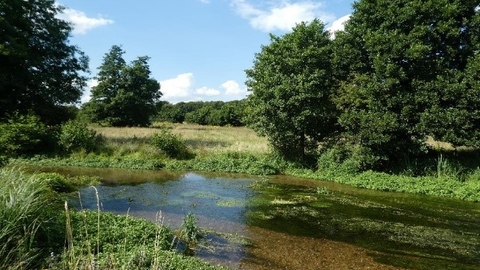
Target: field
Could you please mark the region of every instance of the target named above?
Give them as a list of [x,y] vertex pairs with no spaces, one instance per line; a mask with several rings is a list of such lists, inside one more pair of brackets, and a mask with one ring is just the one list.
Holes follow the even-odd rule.
[[127,142],[133,138],[142,139],[146,139],[159,131],[158,128],[164,126],[171,130],[172,133],[181,136],[186,142],[187,146],[193,150],[196,154],[203,155],[207,155],[234,152],[246,154],[261,155],[267,153],[269,150],[266,138],[260,137],[251,129],[244,127],[227,127],[205,126],[186,124],[157,123],[151,128],[145,128],[127,127],[123,128],[105,127],[96,127],[92,128],[109,140],[119,142]]

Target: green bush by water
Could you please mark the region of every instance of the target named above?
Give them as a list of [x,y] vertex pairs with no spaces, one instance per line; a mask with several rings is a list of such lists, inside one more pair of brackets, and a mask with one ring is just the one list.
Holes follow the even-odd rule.
[[62,147],[64,151],[68,152],[79,151],[91,152],[98,148],[103,140],[101,136],[97,135],[95,131],[88,128],[86,124],[81,122],[73,121],[68,121],[61,126],[58,144]]
[[7,123],[0,123],[0,155],[12,157],[23,155],[52,152],[55,146],[56,129],[48,127],[40,121],[39,117],[32,115],[19,115],[12,118]]
[[152,135],[150,139],[150,144],[151,144],[161,150],[166,156],[170,158],[181,159],[185,159],[189,158],[193,155],[189,150],[184,140],[179,136],[174,134],[169,130],[165,127],[161,127],[159,132]]

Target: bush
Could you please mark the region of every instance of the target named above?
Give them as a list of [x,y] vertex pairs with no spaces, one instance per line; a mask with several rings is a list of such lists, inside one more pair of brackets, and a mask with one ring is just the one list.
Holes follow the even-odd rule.
[[322,151],[317,162],[317,169],[321,172],[331,172],[353,174],[371,169],[372,169],[379,159],[378,157],[374,156],[368,148],[348,143],[339,143],[335,145],[327,148]]
[[14,157],[20,155],[28,155],[43,152],[43,153],[53,151],[54,147],[55,130],[50,128],[43,124],[37,116],[31,114],[29,115],[17,115],[9,120],[7,123],[0,123],[0,155]]
[[153,134],[150,140],[150,144],[156,147],[160,150],[167,156],[171,158],[184,159],[190,158],[192,155],[189,151],[184,140],[178,135],[175,135],[165,127],[161,127],[159,133]]
[[59,144],[66,152],[79,151],[84,150],[82,151],[91,152],[95,150],[101,139],[100,135],[97,135],[95,131],[90,129],[83,123],[75,121],[69,121],[62,125],[59,138]]

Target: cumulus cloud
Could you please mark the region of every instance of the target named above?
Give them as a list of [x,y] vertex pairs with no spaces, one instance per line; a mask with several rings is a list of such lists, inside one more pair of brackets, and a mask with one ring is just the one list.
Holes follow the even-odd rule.
[[232,80],[228,80],[221,85],[221,87],[225,89],[225,94],[228,95],[238,95],[242,94],[246,92],[245,90],[240,88],[240,86],[236,81]]
[[203,87],[202,87],[196,90],[196,92],[197,94],[207,96],[216,96],[220,95],[220,91],[213,88]]
[[73,24],[73,34],[86,34],[88,31],[98,27],[115,23],[113,20],[106,19],[99,15],[95,18],[89,17],[83,12],[72,9],[67,8],[63,10],[63,12],[58,14],[57,17]]
[[180,74],[173,78],[161,81],[160,82],[161,87],[161,91],[163,95],[162,98],[168,100],[177,100],[183,98],[188,97],[194,84],[194,77],[192,73],[183,73],[185,74]]
[[267,32],[278,30],[283,31],[290,31],[297,24],[303,22],[309,22],[317,18],[326,23],[334,20],[334,16],[322,10],[322,4],[314,1],[305,1],[292,3],[288,1],[282,1],[271,6],[266,9],[261,9],[253,6],[245,0],[233,0],[231,3],[235,11],[243,18],[248,20],[253,28]]
[[335,32],[344,30],[345,23],[349,20],[351,15],[349,14],[338,19],[331,23],[331,26],[327,29],[331,34],[332,39],[336,38],[335,37]]
[[81,98],[81,102],[82,104],[90,101],[91,97],[91,89],[96,86],[98,85],[98,80],[94,79],[89,79],[91,80],[87,81],[87,87],[83,93]]
[[162,99],[172,103],[176,103],[182,101],[186,102],[193,101],[229,101],[233,99],[238,99],[246,97],[246,88],[242,89],[240,85],[233,80],[229,80],[221,84],[219,88],[206,86],[196,87],[193,73],[184,73],[173,78],[160,81],[161,87],[161,91],[163,94]]

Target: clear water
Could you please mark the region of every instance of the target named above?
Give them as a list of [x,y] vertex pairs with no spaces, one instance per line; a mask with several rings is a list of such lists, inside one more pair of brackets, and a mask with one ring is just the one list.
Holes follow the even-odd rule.
[[[468,269],[480,269],[480,204],[429,196],[369,191],[327,182],[287,177],[250,178],[227,175],[203,175],[192,173],[178,175],[167,172],[77,169],[62,173],[99,175],[106,181],[97,187],[102,210],[146,218],[154,221],[159,210],[164,218],[164,224],[177,229],[187,213],[194,213],[201,228],[222,233],[218,235],[212,233],[195,255],[213,263],[241,269]],[[97,209],[95,189],[88,187],[80,190],[80,198],[72,198],[71,202],[76,208]]]

